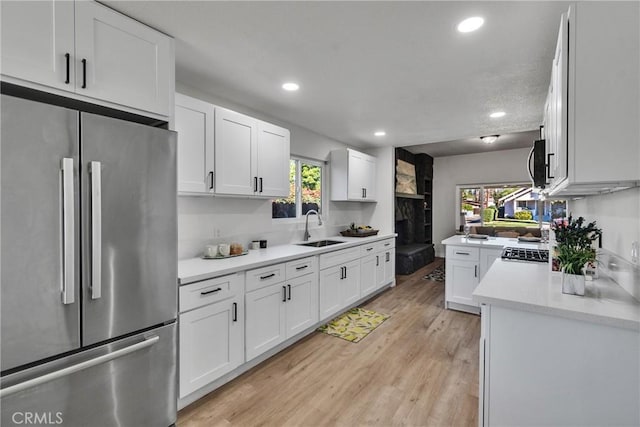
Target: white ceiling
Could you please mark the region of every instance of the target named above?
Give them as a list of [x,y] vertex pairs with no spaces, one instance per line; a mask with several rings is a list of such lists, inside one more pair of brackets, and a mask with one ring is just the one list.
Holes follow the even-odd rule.
[[479,137],[464,138],[456,140],[416,145],[406,147],[411,153],[426,153],[433,157],[438,157],[463,154],[487,152],[523,148],[532,148],[534,140],[539,139],[540,135],[539,129],[532,131],[528,131],[511,133],[504,135],[500,135],[496,141],[490,144],[483,143]]
[[[561,13],[569,7],[567,2],[505,2],[355,1],[351,2],[133,1],[103,1],[109,6],[176,37],[176,79],[183,84],[251,108],[351,145],[363,147],[381,145],[404,146],[465,139],[490,134],[506,134],[537,129],[541,121]],[[459,21],[470,16],[483,16],[486,24],[475,33],[461,34],[455,28]],[[294,93],[284,92],[279,86],[288,79],[299,82],[301,89]],[[500,119],[490,119],[488,114],[502,109],[508,114]],[[373,131],[386,129],[387,137],[373,137]],[[470,150],[484,151],[487,147],[474,148]]]

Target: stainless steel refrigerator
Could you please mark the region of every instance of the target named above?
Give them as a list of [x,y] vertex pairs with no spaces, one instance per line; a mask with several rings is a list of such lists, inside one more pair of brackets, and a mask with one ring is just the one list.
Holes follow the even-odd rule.
[[171,131],[10,96],[1,95],[1,256],[1,425],[52,424],[71,426],[168,426],[176,422],[176,355],[177,277],[176,137]]

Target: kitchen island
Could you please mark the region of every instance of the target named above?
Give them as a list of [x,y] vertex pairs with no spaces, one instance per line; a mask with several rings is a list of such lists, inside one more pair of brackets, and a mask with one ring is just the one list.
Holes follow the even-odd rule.
[[496,260],[473,293],[473,298],[482,308],[480,351],[480,376],[479,415],[480,425],[640,425],[640,303],[607,276],[587,283],[585,296],[566,295],[561,293],[561,275],[550,271],[548,264]]
[[472,299],[472,294],[495,260],[500,258],[505,247],[512,247],[535,250],[547,248],[547,244],[536,242],[523,242],[516,238],[488,237],[483,239],[454,235],[442,241],[446,248],[445,308],[468,312],[477,314],[481,311],[478,303]]

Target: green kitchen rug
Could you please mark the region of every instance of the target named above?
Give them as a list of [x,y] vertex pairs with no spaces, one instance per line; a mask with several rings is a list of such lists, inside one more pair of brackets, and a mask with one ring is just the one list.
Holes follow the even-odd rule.
[[391,316],[379,313],[373,311],[360,308],[353,308],[342,315],[334,319],[325,325],[321,326],[318,331],[355,343],[359,342]]

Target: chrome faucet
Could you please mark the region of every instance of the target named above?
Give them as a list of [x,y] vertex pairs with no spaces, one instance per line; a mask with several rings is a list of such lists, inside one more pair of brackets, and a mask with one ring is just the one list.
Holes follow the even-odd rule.
[[318,217],[318,225],[321,226],[322,224],[322,218],[320,214],[315,210],[310,210],[306,213],[305,218],[306,216],[305,225],[305,230],[303,239],[304,241],[308,241],[310,237],[310,234],[308,230],[308,220],[309,214],[313,213],[317,215]]

